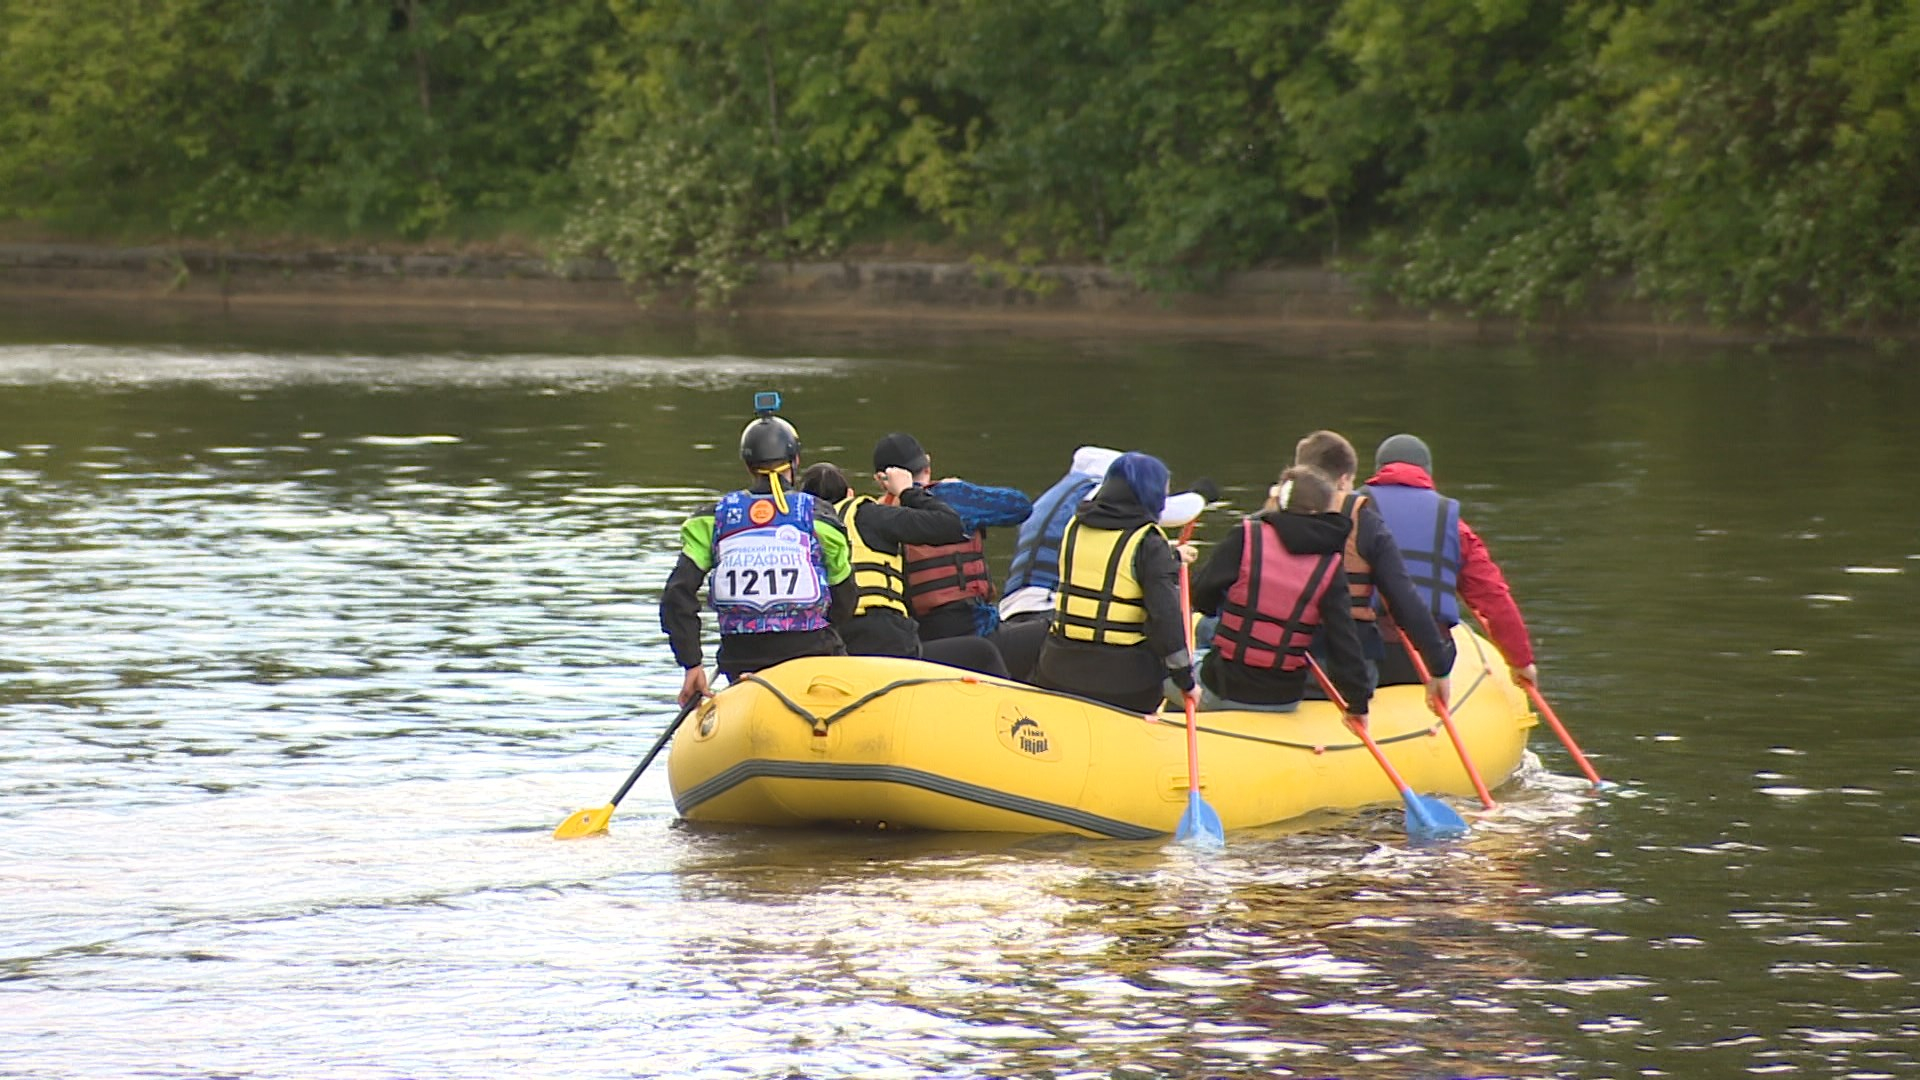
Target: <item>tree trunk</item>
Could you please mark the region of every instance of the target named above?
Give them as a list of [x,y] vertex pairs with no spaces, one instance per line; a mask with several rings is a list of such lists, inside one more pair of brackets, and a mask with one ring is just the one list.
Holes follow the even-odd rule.
[[762,54],[765,74],[770,133],[782,171],[777,188],[778,209],[783,232],[790,228],[790,221],[785,170],[785,156],[780,124],[776,78],[767,25],[764,17],[757,28]]
[[420,20],[421,0],[405,0],[404,9],[408,26],[408,32],[414,42],[413,53],[416,83],[419,101],[423,116],[431,118],[432,110],[430,69],[427,49],[421,37],[422,32]]

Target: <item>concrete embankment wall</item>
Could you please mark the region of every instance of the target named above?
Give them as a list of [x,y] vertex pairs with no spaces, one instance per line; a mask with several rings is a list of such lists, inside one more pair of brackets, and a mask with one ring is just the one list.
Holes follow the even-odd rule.
[[[1370,293],[1355,277],[1316,268],[1236,272],[1207,292],[1168,294],[1143,290],[1124,274],[1098,267],[1050,267],[1024,272],[1020,285],[972,264],[898,261],[838,261],[764,266],[735,297],[726,314],[736,318],[907,319],[999,324],[1015,327],[1256,336],[1290,331],[1401,338],[1507,338],[1519,336],[1672,337],[1700,340],[1752,340],[1757,333],[1660,321],[1645,305],[1604,298],[1582,311],[1533,325],[1477,320],[1463,314],[1412,309]],[[0,304],[43,303],[219,307],[244,312],[325,308],[351,310],[356,319],[440,317],[470,319],[553,317],[633,322],[688,315],[687,297],[666,295],[643,304],[607,263],[579,262],[561,272],[539,257],[331,252],[243,252],[201,248],[111,248],[66,244],[0,244]]]

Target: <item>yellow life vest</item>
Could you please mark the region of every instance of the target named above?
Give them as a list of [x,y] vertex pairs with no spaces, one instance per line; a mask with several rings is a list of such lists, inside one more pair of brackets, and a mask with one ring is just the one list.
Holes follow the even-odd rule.
[[1067,524],[1060,546],[1060,579],[1052,632],[1068,639],[1118,646],[1138,645],[1146,640],[1146,612],[1144,592],[1135,574],[1135,560],[1140,545],[1149,530],[1159,533],[1157,524],[1147,523],[1128,531],[1083,527],[1077,518]]
[[850,559],[858,596],[855,612],[856,617],[877,610],[895,611],[904,617],[910,617],[906,596],[906,581],[903,556],[899,553],[887,554],[868,546],[854,520],[860,506],[875,502],[870,496],[851,495],[834,506],[845,526],[850,545]]

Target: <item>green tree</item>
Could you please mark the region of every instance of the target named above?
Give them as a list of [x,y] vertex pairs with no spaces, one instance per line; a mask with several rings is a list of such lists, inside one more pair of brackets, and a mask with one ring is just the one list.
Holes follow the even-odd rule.
[[1095,259],[1174,288],[1276,260],[1352,257],[1403,299],[1499,314],[1544,317],[1621,278],[1668,310],[1794,327],[1857,326],[1914,318],[1920,302],[1920,0],[1562,0],[377,0],[0,0],[0,215],[90,232],[287,233],[305,237],[458,235],[476,222],[563,218],[558,252],[608,254],[635,283],[691,283],[708,302],[726,297],[759,260],[822,256],[863,240],[904,236],[956,246],[999,268]]
[[93,0],[5,0],[0,17],[0,207],[11,216],[118,222],[190,232],[292,224],[321,233],[379,229],[424,233],[461,212],[561,201],[570,193],[563,168],[585,119],[587,57],[612,23],[603,5],[468,0],[460,6],[423,0],[370,4],[348,0],[153,0],[135,5]]
[[1800,326],[1855,324],[1914,315],[1920,308],[1920,33],[1920,3],[1742,0],[1711,13],[1671,0],[1659,0],[1617,18],[1595,60],[1595,91],[1619,130],[1622,211],[1606,218],[1605,240],[1621,253],[1645,293],[1675,307],[1703,304],[1713,315]]
[[721,299],[744,280],[751,260],[821,254],[833,250],[860,224],[898,204],[902,171],[892,145],[904,124],[899,110],[874,99],[847,78],[860,24],[853,3],[831,0],[804,5],[755,0],[614,0],[620,35],[599,54],[592,79],[598,105],[576,167],[583,198],[565,233],[564,253],[607,253],[630,281],[653,284],[690,280],[709,303]]
[[0,215],[48,217],[84,225],[123,220],[162,225],[199,184],[203,171],[235,142],[248,139],[243,108],[232,107],[244,97],[237,56],[220,31],[232,5],[218,0],[160,0],[132,5],[102,0],[7,0],[0,4]]

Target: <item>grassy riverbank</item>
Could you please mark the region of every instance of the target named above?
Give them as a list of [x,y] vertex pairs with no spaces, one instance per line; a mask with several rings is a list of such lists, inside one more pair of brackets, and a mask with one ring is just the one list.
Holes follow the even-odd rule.
[[1778,339],[1769,329],[1674,321],[1616,288],[1545,320],[1500,319],[1453,308],[1409,306],[1370,287],[1365,278],[1309,265],[1225,273],[1203,290],[1154,290],[1127,274],[1098,266],[1039,266],[1004,275],[984,260],[870,258],[759,264],[734,290],[725,309],[703,308],[698,293],[687,286],[639,292],[609,260],[577,259],[558,264],[548,256],[491,245],[437,245],[388,241],[333,248],[280,243],[255,250],[178,244],[123,247],[92,244],[0,242],[0,308],[23,310],[51,303],[132,318],[174,319],[206,314],[335,320],[634,324],[685,319],[832,322],[854,326],[910,320],[919,324],[1011,328],[1027,334],[1127,333],[1177,337],[1322,338],[1331,341],[1558,338],[1759,342]]

